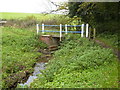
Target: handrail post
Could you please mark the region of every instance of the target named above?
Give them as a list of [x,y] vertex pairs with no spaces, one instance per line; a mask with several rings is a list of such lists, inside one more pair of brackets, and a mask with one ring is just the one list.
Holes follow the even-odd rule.
[[88,37],[88,31],[89,27],[88,26],[90,25],[86,24],[86,37]]
[[67,35],[67,24],[65,24],[65,29]]
[[82,24],[81,29],[81,37],[84,37],[84,24]]
[[62,39],[62,24],[60,24],[60,42]]
[[42,32],[44,35],[44,24],[42,24]]
[[39,24],[36,24],[37,34],[38,36],[39,30]]

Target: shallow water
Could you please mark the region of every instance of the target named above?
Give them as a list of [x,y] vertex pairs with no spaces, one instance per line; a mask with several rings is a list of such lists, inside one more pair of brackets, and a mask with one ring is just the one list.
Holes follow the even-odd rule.
[[38,62],[40,63],[36,63],[36,66],[35,64],[33,75],[30,75],[27,81],[23,84],[24,83],[22,83],[18,85],[25,87],[23,86],[28,86],[29,88],[30,84],[35,80],[33,79],[36,79],[38,74],[43,74],[39,71],[42,70],[46,69],[45,68],[45,64],[47,63],[43,62]]

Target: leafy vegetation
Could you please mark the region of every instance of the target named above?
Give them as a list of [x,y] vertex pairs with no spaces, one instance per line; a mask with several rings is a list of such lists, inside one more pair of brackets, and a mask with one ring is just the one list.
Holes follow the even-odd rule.
[[119,30],[119,20],[118,22],[119,16],[119,3],[117,2],[69,2],[68,5],[69,12],[69,16],[72,17],[76,16],[82,18],[82,21],[86,22],[84,23],[88,23],[94,28],[96,28],[97,32],[102,33],[107,31],[110,32],[115,33],[117,32],[118,34]]
[[41,72],[43,73],[42,75],[38,75],[38,78],[31,84],[31,88],[118,88],[118,62],[116,57],[113,53],[111,49],[107,49],[103,48],[91,41],[85,38],[80,38],[80,36],[75,35],[69,36],[67,36],[66,40],[62,43],[59,50],[55,52],[54,57],[53,59],[49,61],[46,69]]
[[120,46],[120,42],[118,38],[118,34],[114,34],[106,33],[102,33],[104,34],[99,34],[97,37],[97,39],[102,41],[106,43],[108,45],[116,49],[119,49],[120,51],[120,48],[117,46]]
[[[25,29],[18,29],[14,27],[22,28],[26,28],[30,27],[33,30],[37,22],[39,24],[45,23],[46,24],[75,24],[88,23],[90,24],[92,28],[96,28],[98,36],[97,38],[107,43],[113,47],[118,48],[119,43],[118,38],[116,33],[120,32],[119,31],[118,26],[119,26],[118,17],[119,17],[117,13],[118,13],[118,3],[109,3],[83,2],[69,2],[68,5],[69,13],[69,17],[66,17],[62,15],[54,15],[52,14],[48,15],[40,14],[6,13],[2,13],[3,16],[2,19],[7,19],[9,22],[5,25],[11,27],[5,27],[3,28],[2,55],[2,66],[3,75],[2,73],[3,80],[3,84],[2,82],[3,87],[9,87],[13,81],[14,78],[19,77],[19,75],[22,76],[21,72],[25,71],[25,73],[32,72],[33,70],[32,66],[36,62],[36,58],[42,54],[35,52],[38,48],[46,48],[45,44],[37,41],[38,37],[35,36],[34,31],[33,32],[29,30],[29,31]],[[38,75],[38,78],[32,83],[30,87],[33,88],[118,88],[118,62],[116,57],[113,53],[111,49],[106,49],[101,47],[93,42],[88,40],[84,38],[81,38],[80,35],[72,34],[74,35],[68,35],[66,39],[62,42],[59,50],[54,53],[53,59],[48,62],[46,70],[43,70],[41,75]],[[53,29],[53,28],[54,27],[48,28],[45,27],[45,29]],[[16,75],[15,77],[11,77],[12,75]],[[67,7],[67,4],[65,4],[65,7]],[[111,34],[105,34],[109,32]],[[58,29],[59,28],[54,28],[54,29]],[[68,9],[66,8],[62,7],[65,9]],[[79,30],[78,28],[75,30]],[[18,76],[15,74],[19,74]]]
[[[20,77],[16,75],[19,74],[19,73],[24,71],[24,74],[26,71],[30,73],[33,71],[33,68],[32,68],[36,61],[36,58],[42,54],[35,51],[39,48],[46,48],[47,46],[43,43],[39,41],[38,42],[38,38],[35,33],[29,30],[24,29],[20,29],[8,27],[5,27],[1,30],[3,30],[2,37],[2,73],[3,83],[3,87],[9,87],[13,82],[10,80],[14,80],[16,77],[18,81],[18,77],[19,79]],[[11,77],[14,75],[15,75],[15,77]],[[22,77],[22,74],[21,75]]]

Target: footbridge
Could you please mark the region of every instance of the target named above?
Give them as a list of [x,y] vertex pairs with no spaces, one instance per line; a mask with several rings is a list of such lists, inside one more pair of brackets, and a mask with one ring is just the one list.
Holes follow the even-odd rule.
[[[64,34],[74,33],[82,35],[80,36],[83,37],[89,37],[89,24],[74,25],[67,25],[69,24],[61,25],[63,24],[57,25],[47,25],[43,24],[41,25],[37,24],[36,27],[37,35],[41,34],[40,35],[40,40],[41,40],[51,47],[52,48],[53,46],[53,48],[57,46],[60,41],[62,41],[62,39],[64,36]],[[45,27],[59,27],[59,30],[46,30]],[[73,28],[80,27],[80,30],[75,30],[77,31],[73,30],[69,31],[69,27],[75,27]],[[53,33],[52,35],[50,34],[51,35],[47,34],[46,36],[46,33]],[[53,34],[55,33],[59,33],[57,34]]]

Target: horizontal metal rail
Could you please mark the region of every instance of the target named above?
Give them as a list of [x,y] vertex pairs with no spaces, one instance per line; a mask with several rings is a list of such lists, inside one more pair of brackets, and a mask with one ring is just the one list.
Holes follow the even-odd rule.
[[[78,25],[66,25],[68,24],[62,25],[63,24],[57,25],[45,25],[43,22],[42,25],[36,24],[37,34],[40,32],[42,32],[44,34],[46,32],[55,32],[60,33],[60,40],[61,42],[62,33],[66,33],[64,34],[71,33],[77,33],[81,34],[81,37],[84,37],[84,33],[86,33],[86,37],[88,37],[89,31],[89,25],[88,24],[84,25],[86,24]],[[60,30],[59,31],[51,30],[45,30],[45,26],[49,26],[54,27],[52,26],[57,27],[59,27]],[[81,27],[81,30],[79,31],[68,31],[68,27],[77,27]],[[65,31],[61,29],[65,28]],[[40,28],[43,30],[39,30],[39,28]],[[74,28],[76,29],[78,28]],[[85,30],[86,28],[86,32]],[[41,26],[42,27],[40,27],[40,26]]]

